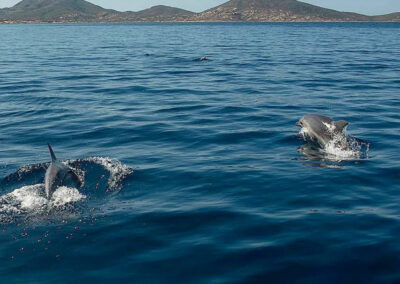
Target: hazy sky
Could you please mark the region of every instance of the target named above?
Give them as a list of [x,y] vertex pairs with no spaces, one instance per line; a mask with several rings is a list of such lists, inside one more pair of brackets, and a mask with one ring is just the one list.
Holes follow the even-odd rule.
[[[165,5],[177,7],[197,12],[216,6],[228,1],[226,0],[88,0],[91,2],[106,8],[110,8],[123,11],[130,10],[135,11],[147,8],[156,5]],[[302,0],[305,2],[342,11],[349,11],[372,15],[389,13],[394,12],[400,12],[400,0]],[[18,0],[0,0],[0,7],[10,7],[20,1]]]

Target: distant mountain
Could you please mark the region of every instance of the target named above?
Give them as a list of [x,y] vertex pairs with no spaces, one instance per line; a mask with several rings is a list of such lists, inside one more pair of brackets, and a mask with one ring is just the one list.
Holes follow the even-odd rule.
[[341,22],[352,21],[396,21],[400,22],[400,13],[396,13],[379,16],[369,16],[353,13],[341,12],[320,7],[294,0],[231,0],[224,4],[200,13],[195,13],[181,9],[164,6],[157,6],[138,12],[121,12],[103,8],[83,0],[23,0],[11,8],[0,9],[0,22],[10,23],[31,22],[112,22],[179,22],[183,21],[202,22],[209,22],[213,21],[220,22],[246,21],[263,22],[316,22],[337,21]]
[[140,21],[158,22],[161,21],[181,21],[186,20],[194,16],[195,13],[182,9],[159,5],[160,6],[155,6],[148,9],[137,12],[131,12],[124,15],[129,19]]
[[231,0],[231,1],[196,15],[196,20],[201,21],[244,21],[267,22],[308,21],[368,21],[369,17],[360,14],[341,12],[323,8],[294,0]]
[[374,16],[371,18],[375,21],[390,22],[400,22],[400,12],[398,13],[393,13],[385,15],[378,16]]
[[89,21],[109,20],[118,17],[119,12],[112,10],[108,10],[83,0],[23,0],[11,8],[0,10],[0,20],[27,21],[52,22]]
[[195,15],[195,13],[181,9],[161,5],[137,12],[121,12],[103,8],[83,0],[23,0],[11,8],[5,9],[0,9],[0,21],[23,22],[134,22],[136,21],[141,22],[150,21],[148,22],[171,21],[182,21]]

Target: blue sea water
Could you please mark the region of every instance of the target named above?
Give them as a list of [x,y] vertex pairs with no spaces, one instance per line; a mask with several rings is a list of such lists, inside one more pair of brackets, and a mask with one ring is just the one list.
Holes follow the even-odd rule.
[[[62,25],[0,25],[0,34],[0,283],[114,282],[140,283],[400,283],[400,110],[400,25],[388,23],[363,23],[283,24],[84,24]],[[334,152],[328,155],[312,152],[300,135],[296,122],[306,113],[317,113],[349,121],[348,133],[364,141],[363,155],[344,156]],[[45,142],[51,143],[58,157],[77,170],[85,183],[82,188],[61,187],[51,202],[43,197],[43,176],[50,158]]]

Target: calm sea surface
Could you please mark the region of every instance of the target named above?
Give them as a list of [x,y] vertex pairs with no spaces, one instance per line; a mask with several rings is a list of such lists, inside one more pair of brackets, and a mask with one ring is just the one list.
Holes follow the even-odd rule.
[[[0,283],[48,282],[199,283],[263,282],[268,283],[400,283],[400,24],[339,24],[86,24],[64,25],[0,25]],[[295,123],[306,113],[317,113],[349,121],[348,133],[364,141],[369,147],[359,158],[327,156],[309,152]],[[51,143],[58,157],[76,169],[86,184],[79,189],[61,187],[50,202],[43,197],[43,176],[50,157],[45,142]]]

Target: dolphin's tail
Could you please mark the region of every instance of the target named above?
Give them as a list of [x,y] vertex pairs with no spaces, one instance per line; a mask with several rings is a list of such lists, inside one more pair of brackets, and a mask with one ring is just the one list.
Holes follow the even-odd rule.
[[56,161],[57,159],[52,148],[49,143],[47,143],[50,153],[52,160],[52,162]]

